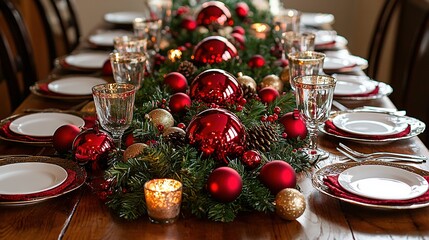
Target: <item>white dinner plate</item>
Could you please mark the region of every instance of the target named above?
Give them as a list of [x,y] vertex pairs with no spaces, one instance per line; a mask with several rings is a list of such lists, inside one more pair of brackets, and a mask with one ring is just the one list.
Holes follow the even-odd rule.
[[326,70],[339,70],[349,68],[356,66],[356,63],[346,58],[327,57],[326,57],[324,61],[323,69]]
[[71,124],[80,127],[84,126],[85,122],[82,118],[71,114],[51,112],[43,112],[41,113],[36,113],[25,115],[21,117],[17,118],[10,123],[9,127],[11,131],[18,134],[36,137],[51,137],[55,132],[58,128],[64,125]]
[[114,46],[113,42],[115,37],[127,35],[132,35],[133,33],[128,31],[120,30],[112,30],[110,31],[106,31],[98,33],[91,35],[88,39],[89,42],[95,45],[103,47],[112,47]]
[[418,197],[425,193],[428,189],[428,182],[421,176],[415,173],[402,169],[390,166],[376,165],[362,165],[358,166],[352,167],[344,171],[339,175],[338,182],[347,191],[360,196],[373,199],[386,200],[406,200]]
[[17,163],[0,166],[0,194],[6,195],[29,194],[36,193],[52,189],[60,185],[66,180],[68,175],[65,169],[57,165],[48,163],[36,162],[29,162],[27,163]]
[[303,12],[300,19],[302,25],[312,26],[317,27],[327,24],[331,24],[334,22],[335,18],[333,14],[319,13],[313,13]]
[[332,43],[335,41],[337,35],[336,31],[330,30],[320,30],[315,32],[314,32],[316,36],[315,39],[315,45],[322,45]]
[[373,91],[374,91],[377,86],[377,84],[373,81],[371,81],[368,77],[364,76],[351,76],[351,74],[349,78],[337,78],[337,81],[334,93],[335,96],[343,96],[361,94],[367,94]]
[[137,18],[145,18],[146,16],[143,12],[123,11],[121,12],[116,12],[106,13],[104,16],[104,20],[107,22],[117,24],[133,24],[134,19]]
[[315,44],[315,49],[318,51],[323,51],[335,49],[334,50],[340,49],[344,49],[347,46],[348,42],[348,41],[345,37],[338,35],[337,35],[334,40],[333,44]]
[[48,84],[48,89],[52,92],[68,95],[92,95],[92,87],[96,85],[106,83],[105,79],[100,78],[80,76],[81,77],[71,77],[59,79],[52,82]]
[[383,136],[396,134],[401,132],[405,130],[409,125],[401,119],[402,117],[384,113],[370,112],[350,112],[348,113],[340,114],[333,118],[332,123],[337,127],[342,130],[350,133],[362,135]]
[[107,61],[109,57],[109,53],[103,52],[83,52],[71,55],[70,55],[64,58],[65,62],[71,66],[86,69],[101,69],[106,61]]

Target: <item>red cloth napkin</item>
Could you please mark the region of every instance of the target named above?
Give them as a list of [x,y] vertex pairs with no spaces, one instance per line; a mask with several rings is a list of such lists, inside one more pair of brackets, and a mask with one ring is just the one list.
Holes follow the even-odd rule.
[[359,94],[340,95],[335,95],[334,93],[334,96],[341,97],[366,97],[376,95],[379,93],[380,87],[377,85],[371,92]]
[[404,131],[394,134],[379,136],[381,135],[367,135],[355,134],[347,132],[346,132],[336,127],[331,120],[327,120],[324,127],[326,132],[336,135],[347,137],[358,138],[362,139],[379,140],[394,138],[399,138],[405,136],[409,134],[411,130],[411,126],[409,124],[407,127]]
[[[380,200],[367,198],[356,195],[347,191],[342,188],[338,181],[338,175],[331,175],[333,176],[328,176],[324,178],[324,182],[327,187],[331,190],[333,194],[339,197],[345,198],[363,203],[378,205],[406,205],[419,203],[428,202],[429,200],[429,190],[422,195],[418,197],[412,199],[406,200]],[[429,176],[424,176],[425,180],[429,182]]]
[[76,172],[70,169],[66,169],[68,175],[65,181],[60,185],[52,189],[37,193],[28,194],[8,195],[0,195],[0,200],[3,201],[23,201],[30,200],[34,198],[43,197],[53,196],[59,194],[76,180]]

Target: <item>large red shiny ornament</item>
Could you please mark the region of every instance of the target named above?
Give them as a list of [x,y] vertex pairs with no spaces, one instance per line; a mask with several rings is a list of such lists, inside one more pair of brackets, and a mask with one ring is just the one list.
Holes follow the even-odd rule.
[[53,137],[53,145],[56,151],[60,153],[65,153],[71,150],[72,150],[72,146],[73,142],[76,137],[81,131],[81,129],[74,125],[68,124],[60,127],[54,132]]
[[219,201],[227,203],[233,201],[238,198],[242,191],[242,179],[237,171],[229,167],[219,167],[212,172],[209,177],[207,183],[207,189],[210,193],[212,197]]
[[211,156],[220,161],[228,162],[228,157],[234,157],[241,156],[244,150],[245,142],[245,129],[237,116],[227,110],[218,108],[216,109],[208,109],[196,115],[189,124],[186,130],[186,137],[189,141],[190,144],[195,146],[206,156]]
[[286,138],[291,139],[295,139],[299,137],[302,140],[306,138],[308,132],[305,121],[303,119],[299,111],[299,110],[296,109],[292,112],[287,113],[280,118],[279,117],[279,122],[283,125],[284,129],[284,133],[286,133]]
[[164,76],[164,84],[169,87],[170,90],[175,93],[176,92],[185,92],[187,89],[188,85],[186,77],[182,74],[178,72],[172,72]]
[[265,186],[269,188],[271,192],[275,195],[280,191],[285,188],[296,188],[296,173],[292,166],[286,162],[281,160],[275,160],[265,164],[261,169],[259,177],[261,181]]
[[231,14],[229,10],[225,5],[225,4],[219,1],[210,1],[202,4],[200,10],[197,15],[196,20],[198,25],[207,27],[214,26],[232,26],[233,24],[233,19],[231,18]]
[[73,154],[74,158],[79,164],[88,166],[93,170],[105,170],[107,167],[108,156],[111,151],[115,149],[115,145],[112,137],[107,133],[98,129],[97,127],[92,129],[88,129],[80,133],[75,139],[73,143]]
[[191,84],[190,89],[190,95],[191,99],[198,100],[202,101],[206,103],[214,103],[223,106],[227,104],[231,104],[235,103],[238,99],[242,98],[243,94],[242,90],[236,78],[230,73],[220,69],[210,69],[203,72],[196,76]]
[[181,113],[191,106],[191,99],[187,94],[183,93],[175,93],[177,94],[173,94],[170,98],[169,105],[169,107],[172,113]]
[[196,63],[205,64],[211,64],[218,63],[229,60],[238,56],[237,50],[235,46],[225,38],[221,36],[209,36],[204,39],[195,46],[193,53],[193,59]]
[[258,93],[258,94],[260,98],[263,103],[270,103],[274,101],[280,95],[278,91],[272,87],[264,87],[266,88],[262,88]]

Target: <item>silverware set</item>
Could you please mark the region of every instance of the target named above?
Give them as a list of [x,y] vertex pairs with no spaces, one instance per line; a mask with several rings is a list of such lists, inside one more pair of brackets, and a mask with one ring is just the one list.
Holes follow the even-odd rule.
[[426,156],[422,156],[407,154],[388,152],[383,152],[365,153],[359,152],[339,142],[339,147],[336,148],[337,150],[349,159],[357,162],[361,162],[369,160],[374,160],[388,162],[404,162],[421,163],[426,162],[427,158]]

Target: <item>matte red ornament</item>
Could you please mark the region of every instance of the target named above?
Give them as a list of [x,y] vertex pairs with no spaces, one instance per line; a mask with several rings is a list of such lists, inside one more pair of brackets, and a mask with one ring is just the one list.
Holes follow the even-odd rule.
[[111,66],[111,62],[109,59],[105,61],[102,68],[102,73],[104,76],[108,76],[113,75],[112,64]]
[[230,73],[220,69],[210,69],[203,72],[196,76],[191,84],[190,89],[190,95],[191,99],[198,100],[202,101],[206,103],[212,103],[223,106],[223,105],[235,103],[237,100],[242,98],[243,94],[242,90],[235,76]]
[[189,124],[186,130],[186,137],[189,141],[190,144],[195,146],[206,156],[211,156],[220,161],[228,163],[228,157],[234,157],[241,156],[244,151],[246,136],[244,127],[237,116],[227,110],[218,108],[212,108],[201,112],[194,117]]
[[201,9],[198,13],[196,19],[198,25],[207,27],[214,26],[232,26],[233,24],[233,19],[231,18],[231,14],[229,10],[224,3],[223,3],[219,1],[208,1],[210,2],[206,2],[201,5]]
[[307,136],[308,131],[306,125],[306,124],[299,111],[299,110],[296,109],[292,112],[287,113],[280,118],[279,117],[279,122],[283,125],[284,129],[284,133],[286,133],[286,138],[291,139],[295,139],[299,137],[302,140],[306,138]]
[[169,102],[169,107],[172,113],[181,113],[191,106],[191,99],[187,94],[183,93],[176,93],[172,95]]
[[218,63],[229,60],[238,56],[237,50],[235,46],[225,38],[221,36],[210,36],[205,38],[195,46],[193,53],[193,58],[196,63],[205,64],[209,64]]
[[105,170],[107,167],[108,156],[111,151],[116,148],[112,137],[107,133],[98,129],[97,127],[92,129],[88,129],[80,133],[75,139],[73,143],[73,154],[74,158],[79,164],[87,166],[92,170]]
[[188,85],[186,77],[182,74],[178,72],[172,72],[164,76],[164,84],[168,86],[171,91],[175,93],[178,92],[185,92],[187,89]]
[[197,25],[197,23],[192,17],[188,16],[183,18],[181,23],[181,27],[187,30],[192,31],[196,29]]
[[235,11],[238,17],[243,18],[247,17],[249,12],[249,5],[248,7],[247,3],[243,2],[240,2],[236,4]]
[[241,26],[234,26],[233,29],[232,33],[237,33],[243,35],[245,35],[245,29]]
[[263,56],[259,55],[255,55],[251,57],[248,62],[248,66],[251,68],[260,68],[264,66],[265,64],[265,60]]
[[236,200],[242,192],[242,179],[237,171],[229,167],[219,167],[212,172],[209,177],[207,183],[207,189],[213,198],[221,202],[227,203]]
[[126,135],[124,139],[124,143],[125,147],[126,148],[135,143],[136,143],[136,139],[134,137],[133,133],[129,133],[131,134]]
[[262,183],[275,195],[280,191],[285,188],[296,188],[296,173],[292,166],[286,162],[281,160],[275,160],[267,163],[261,168],[259,177]]
[[64,125],[60,127],[54,132],[53,137],[53,145],[56,151],[60,153],[65,153],[72,150],[72,146],[73,142],[77,135],[81,132],[80,128],[74,125],[68,124],[69,125]]
[[232,32],[231,37],[233,37],[234,41],[233,42],[235,41],[235,45],[241,49],[245,49],[245,44],[246,40],[245,36],[238,33],[233,33]]
[[266,88],[262,88],[258,93],[258,94],[260,98],[263,103],[270,103],[273,101],[280,95],[278,91],[272,87],[264,87]]
[[242,163],[246,166],[252,169],[258,167],[261,162],[261,156],[258,151],[253,150],[249,150],[245,152],[244,153],[241,159]]

